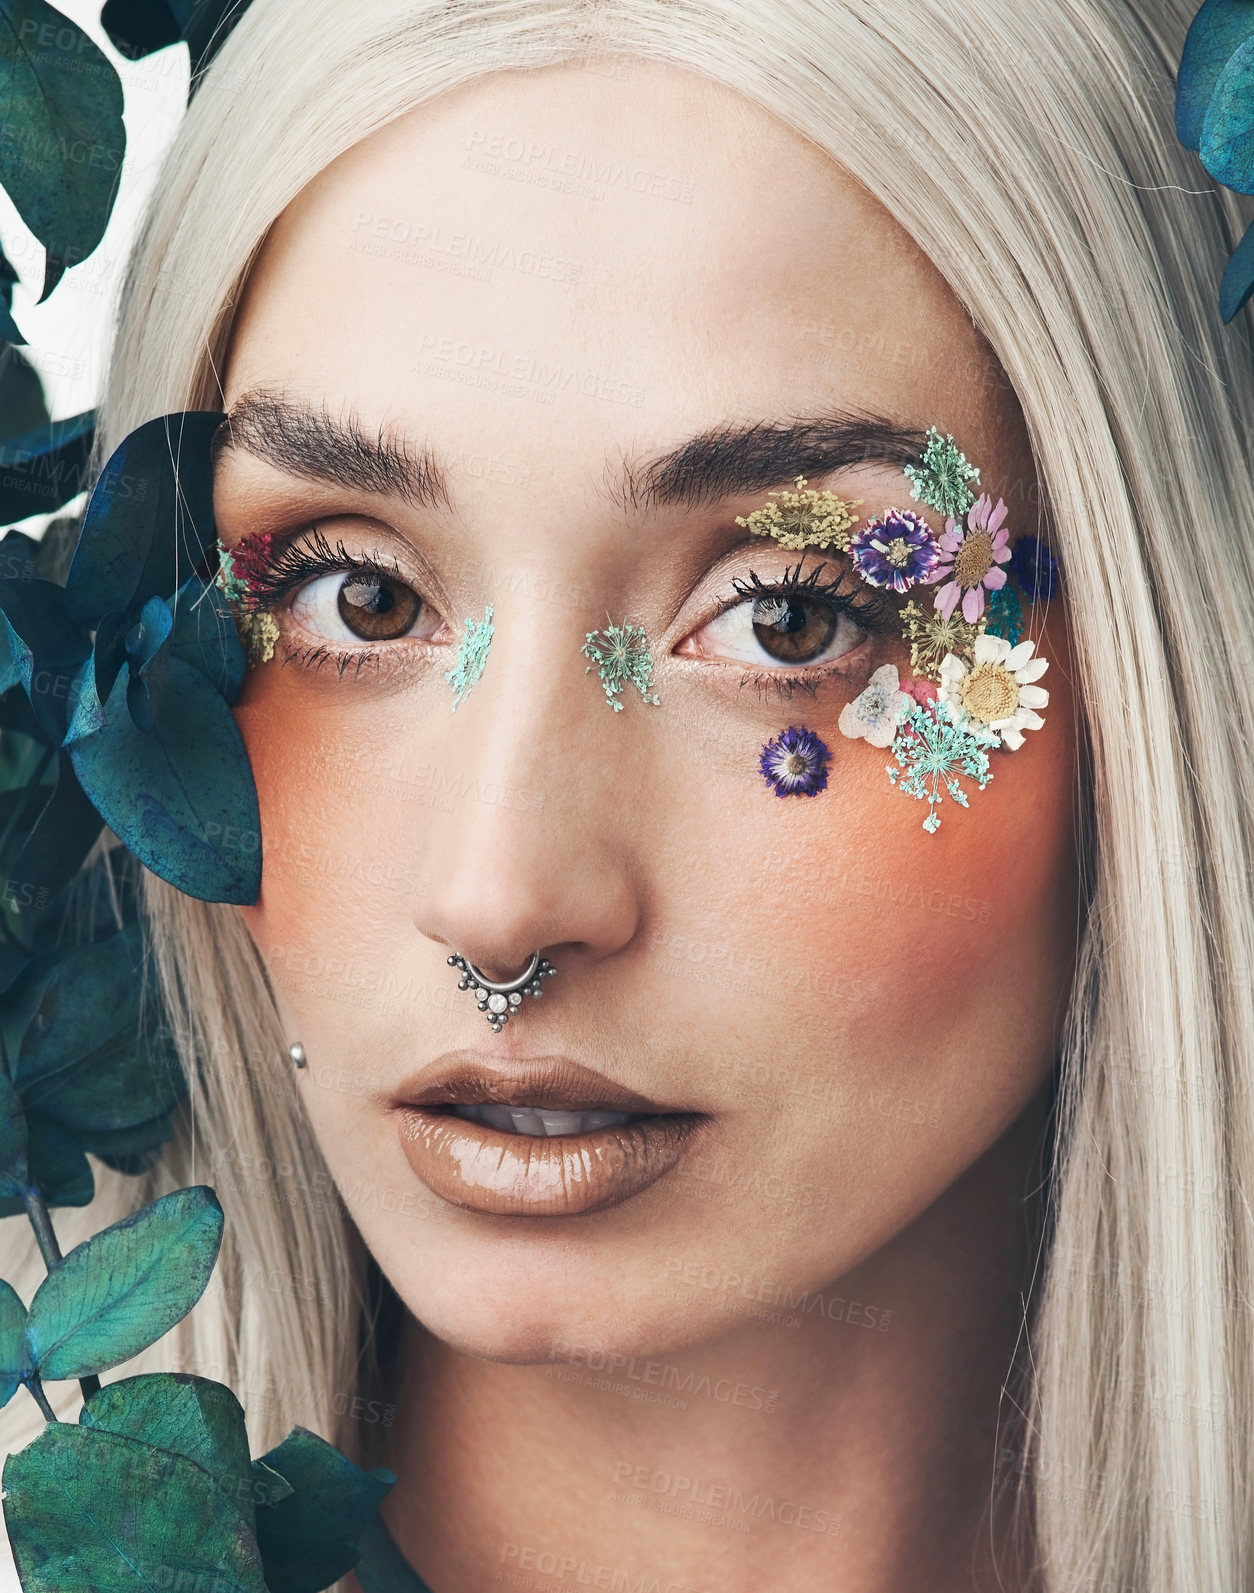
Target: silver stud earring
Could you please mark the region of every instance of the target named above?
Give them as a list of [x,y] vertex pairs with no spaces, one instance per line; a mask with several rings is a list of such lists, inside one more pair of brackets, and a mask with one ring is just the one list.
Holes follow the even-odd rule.
[[298,1041],[289,1045],[288,1052],[290,1059],[296,1068],[303,1069],[306,1065],[306,1056],[305,1049],[302,1043]]

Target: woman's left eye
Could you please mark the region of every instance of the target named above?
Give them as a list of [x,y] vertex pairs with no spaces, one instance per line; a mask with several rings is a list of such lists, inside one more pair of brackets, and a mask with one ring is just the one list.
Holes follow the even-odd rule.
[[706,656],[719,656],[745,663],[792,666],[829,662],[855,649],[868,634],[847,612],[820,595],[808,593],[781,593],[753,596],[729,608],[700,629],[690,638],[697,649]]
[[308,632],[332,642],[377,642],[411,638],[429,640],[443,625],[442,617],[422,596],[400,578],[371,570],[327,574],[311,580],[297,591],[291,602],[292,617]]

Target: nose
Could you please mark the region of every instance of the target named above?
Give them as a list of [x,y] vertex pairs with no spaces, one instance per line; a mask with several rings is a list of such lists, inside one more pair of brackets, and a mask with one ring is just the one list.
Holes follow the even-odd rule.
[[[642,782],[627,771],[645,757],[652,725],[639,714],[611,712],[579,654],[583,631],[526,638],[499,618],[488,662],[479,681],[438,733],[443,757],[459,775],[454,811],[436,816],[431,834],[428,892],[416,903],[415,924],[425,937],[469,959],[487,978],[504,981],[523,973],[533,952],[566,952],[558,966],[568,966],[571,951],[597,962],[630,943],[640,922],[639,873],[633,839],[641,816]],[[565,669],[552,667],[554,653],[571,661]]]

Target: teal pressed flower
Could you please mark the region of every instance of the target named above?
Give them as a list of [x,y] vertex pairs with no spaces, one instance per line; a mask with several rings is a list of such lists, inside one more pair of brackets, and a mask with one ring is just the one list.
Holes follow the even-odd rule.
[[646,703],[660,705],[657,695],[651,692],[653,662],[643,627],[629,623],[620,627],[607,620],[607,626],[603,630],[587,634],[581,653],[594,661],[585,668],[588,674],[596,665],[607,701],[614,711],[621,711],[623,704],[617,700],[625,685],[634,685]]
[[933,834],[942,821],[936,809],[945,792],[961,806],[968,806],[968,798],[958,781],[961,776],[974,779],[982,790],[992,777],[986,747],[998,745],[997,737],[938,702],[911,708],[903,717],[892,749],[897,766],[885,765],[889,778],[902,792],[928,802],[929,812],[921,827]]
[[457,666],[443,675],[454,689],[453,712],[483,674],[493,633],[493,605],[487,605],[482,621],[466,619],[458,653]]
[[967,513],[976,498],[968,483],[980,483],[979,468],[970,463],[958,448],[952,435],[941,435],[934,425],[928,429],[926,447],[918,465],[905,465],[904,472],[911,484],[913,499],[928,505],[944,515],[959,519]]

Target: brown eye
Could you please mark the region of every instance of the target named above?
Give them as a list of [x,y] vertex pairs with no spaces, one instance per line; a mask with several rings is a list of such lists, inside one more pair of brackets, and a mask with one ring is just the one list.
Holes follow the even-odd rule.
[[780,595],[761,598],[753,602],[752,625],[754,637],[772,659],[787,663],[810,663],[825,650],[836,633],[840,615],[821,599],[802,595]]
[[364,640],[395,640],[407,634],[413,627],[423,607],[423,599],[404,582],[380,573],[364,571],[346,576],[337,593],[337,606],[340,617],[351,633]]

